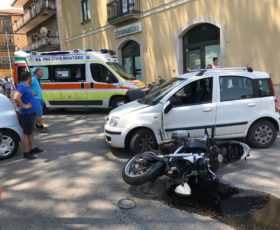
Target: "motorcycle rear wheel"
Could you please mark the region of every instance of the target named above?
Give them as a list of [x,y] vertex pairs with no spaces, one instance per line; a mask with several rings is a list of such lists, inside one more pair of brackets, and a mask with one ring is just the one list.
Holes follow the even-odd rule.
[[129,160],[124,167],[122,171],[122,175],[123,179],[127,184],[134,185],[139,185],[152,181],[157,177],[160,176],[163,171],[163,167],[164,163],[160,161],[153,160],[147,159],[143,157],[143,154],[138,154]]

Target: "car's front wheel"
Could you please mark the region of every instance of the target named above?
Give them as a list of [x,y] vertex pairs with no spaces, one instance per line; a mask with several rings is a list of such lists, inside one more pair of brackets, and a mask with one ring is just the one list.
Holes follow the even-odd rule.
[[111,108],[113,109],[125,104],[126,102],[127,104],[128,100],[126,97],[117,97],[113,99],[111,103]]
[[251,147],[261,148],[265,148],[271,146],[275,141],[277,135],[277,131],[275,125],[271,122],[267,120],[262,120],[253,124],[249,130],[247,137],[248,142]]
[[130,149],[133,154],[140,154],[146,151],[156,150],[158,146],[156,140],[156,139],[152,131],[147,129],[140,129],[136,131],[133,133],[130,143]]
[[19,145],[19,141],[15,134],[12,131],[8,130],[1,130],[2,137],[0,141],[0,160],[3,160],[8,158],[12,156],[16,153],[17,150]]

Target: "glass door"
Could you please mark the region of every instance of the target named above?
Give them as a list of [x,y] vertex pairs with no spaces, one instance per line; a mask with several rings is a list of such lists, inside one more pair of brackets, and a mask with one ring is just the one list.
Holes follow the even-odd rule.
[[135,57],[134,57],[135,73],[135,78],[138,80],[144,80],[142,79],[141,66],[141,57],[139,56]]
[[137,42],[133,41],[129,41],[123,48],[122,50],[123,60],[123,66],[127,72],[131,74],[138,80],[143,80],[142,77],[141,59],[140,52],[140,46]]
[[213,57],[219,57],[220,55],[220,45],[218,44],[214,45],[205,46],[205,62],[206,66],[213,63]]
[[[202,67],[201,58],[201,49],[199,48],[195,48],[191,49],[187,49],[186,52],[186,59],[187,61],[186,66],[192,70],[199,69]],[[185,71],[186,73],[186,70]]]
[[126,14],[128,11],[128,1],[126,0],[122,0],[122,14]]

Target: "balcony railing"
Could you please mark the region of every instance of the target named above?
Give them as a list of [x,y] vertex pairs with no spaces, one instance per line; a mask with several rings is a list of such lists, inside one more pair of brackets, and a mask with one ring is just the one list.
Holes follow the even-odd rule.
[[26,50],[39,50],[43,48],[46,48],[44,49],[48,50],[48,47],[55,48],[53,47],[58,47],[60,46],[60,42],[59,37],[51,37],[49,38],[42,38],[41,40],[34,42],[33,43],[28,45],[28,46],[23,49]]
[[116,24],[124,22],[130,20],[137,19],[139,18],[140,10],[140,0],[115,0],[107,4],[108,22],[112,24]]
[[7,45],[0,45],[0,51],[3,51],[1,52],[6,51],[7,51],[9,47],[9,51],[11,52],[15,51],[15,46],[13,45],[9,45],[7,48]]
[[0,57],[0,69],[10,69],[10,60],[11,62],[11,66],[13,66],[14,60],[15,59],[14,56],[9,56],[11,57],[5,56],[4,57]]
[[51,1],[47,0],[46,1],[40,0],[33,4],[32,4],[28,10],[26,10],[22,18],[20,18],[17,22],[13,24],[13,31],[16,32],[24,26],[29,22],[39,15],[44,11],[49,10],[56,10],[56,5],[55,1]]
[[[8,27],[2,27],[0,30],[0,34],[5,34],[5,33],[9,34],[13,34],[13,30],[12,26]],[[1,24],[1,20],[0,22]]]

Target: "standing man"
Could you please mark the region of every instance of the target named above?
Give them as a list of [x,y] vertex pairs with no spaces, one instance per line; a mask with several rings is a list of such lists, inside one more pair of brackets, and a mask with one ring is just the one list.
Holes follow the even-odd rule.
[[32,88],[32,92],[35,98],[36,104],[36,128],[41,132],[48,132],[47,128],[43,126],[43,104],[42,91],[41,87],[40,80],[43,75],[43,73],[42,69],[38,68],[34,71],[34,74],[32,80],[31,86]]
[[219,63],[219,61],[217,57],[214,57],[213,60],[212,68],[220,68]]
[[11,85],[8,79],[8,77],[5,77],[4,82],[5,88],[5,92],[7,97],[10,98],[11,94]]
[[42,152],[44,151],[34,146],[35,145],[32,133],[34,128],[36,116],[36,102],[31,90],[31,73],[29,72],[24,72],[21,76],[22,82],[20,82],[14,94],[14,99],[19,107],[19,117],[20,123],[23,129],[23,142],[24,150],[23,157],[32,160],[37,158],[32,154],[34,154]]

